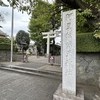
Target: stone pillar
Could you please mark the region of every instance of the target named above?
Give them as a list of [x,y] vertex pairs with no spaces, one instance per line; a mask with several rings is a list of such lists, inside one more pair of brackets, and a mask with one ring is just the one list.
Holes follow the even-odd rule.
[[62,72],[63,70],[62,79],[62,87],[63,91],[64,91],[70,94],[76,95],[76,11],[74,10],[66,12],[63,13],[63,41],[62,39],[63,43],[63,68]]
[[49,57],[49,51],[50,45],[50,41],[49,32],[47,35],[47,55],[45,56]]
[[61,58],[62,62],[62,66],[63,64],[62,71],[62,84],[60,85],[59,86],[57,90],[53,96],[53,100],[84,100],[84,93],[82,89],[77,89],[77,91],[81,91],[79,93],[79,97],[77,93],[77,97],[76,95],[76,10],[70,10],[72,11],[63,12],[63,34],[61,42],[62,40],[62,60]]

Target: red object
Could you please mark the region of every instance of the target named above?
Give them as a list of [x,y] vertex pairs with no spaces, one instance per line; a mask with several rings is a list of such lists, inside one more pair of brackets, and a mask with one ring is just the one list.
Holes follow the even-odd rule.
[[53,60],[53,56],[52,57],[51,55],[50,60]]
[[24,59],[26,59],[26,55],[24,55]]

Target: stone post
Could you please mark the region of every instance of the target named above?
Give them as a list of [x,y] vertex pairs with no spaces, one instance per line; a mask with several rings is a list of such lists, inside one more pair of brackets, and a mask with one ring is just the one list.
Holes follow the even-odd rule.
[[[63,12],[63,20],[62,18],[63,24],[63,31],[62,38],[61,42],[62,40],[62,46],[61,44],[62,48],[62,60],[61,58],[62,62],[62,84],[60,84],[57,90],[53,96],[53,100],[84,100],[84,94],[82,90],[81,89],[77,89],[77,96],[76,93],[76,10],[70,10],[72,11]],[[79,96],[78,94],[79,92]]]
[[76,11],[74,10],[66,12],[63,13],[63,45],[62,43],[63,47],[63,52],[62,50],[63,54],[63,68],[62,72],[63,70],[62,77],[62,87],[63,91],[64,91],[70,94],[76,95]]

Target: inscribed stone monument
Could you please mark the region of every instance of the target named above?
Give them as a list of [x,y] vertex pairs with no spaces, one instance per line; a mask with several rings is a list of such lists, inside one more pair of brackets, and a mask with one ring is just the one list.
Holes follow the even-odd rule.
[[70,94],[74,94],[75,96],[76,92],[76,11],[74,10],[66,12],[63,13],[63,72],[62,89]]
[[62,29],[63,34],[61,34],[62,36],[62,46],[61,44],[62,48],[62,55],[61,53],[62,59],[61,59],[62,61],[62,84],[60,84],[58,88],[54,94],[53,96],[53,100],[84,100],[84,93],[82,89],[80,88],[77,89],[77,94],[76,91],[76,10],[70,10],[72,11],[63,12],[62,22],[63,24],[63,31]]

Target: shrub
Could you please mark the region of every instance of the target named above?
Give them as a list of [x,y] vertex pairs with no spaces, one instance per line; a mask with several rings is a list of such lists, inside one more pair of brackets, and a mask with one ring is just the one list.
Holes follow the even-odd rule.
[[11,40],[10,42],[10,39],[9,39],[5,37],[6,38],[0,38],[0,44],[5,43],[10,44]]
[[10,50],[11,46],[10,43],[11,43],[10,39],[9,39],[5,37],[2,38],[1,36],[0,41],[0,50]]
[[0,50],[10,50],[11,46],[10,44],[2,44],[4,43],[0,44]]
[[94,33],[80,33],[82,34],[77,34],[76,37],[76,43],[77,47],[76,48],[77,52],[100,52],[100,39],[96,39],[94,36]]

